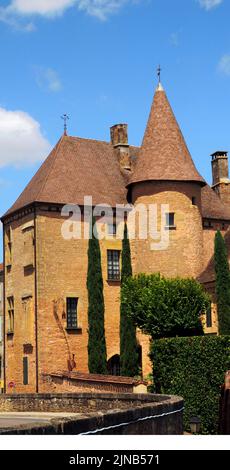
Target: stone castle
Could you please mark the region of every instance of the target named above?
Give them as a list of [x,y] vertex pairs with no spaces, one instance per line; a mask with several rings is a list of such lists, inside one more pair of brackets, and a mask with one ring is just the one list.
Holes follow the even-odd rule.
[[[153,204],[170,206],[169,212],[165,214],[164,229],[169,236],[169,245],[163,250],[150,250],[151,239],[131,239],[132,268],[134,273],[144,273],[160,272],[166,276],[194,277],[203,283],[213,298],[212,311],[207,314],[205,333],[218,334],[215,300],[215,281],[213,263],[214,237],[217,229],[221,230],[228,244],[228,230],[230,223],[230,181],[228,177],[228,156],[226,151],[217,151],[212,156],[213,184],[211,188],[198,172],[195,166],[161,83],[158,83],[141,147],[131,146],[128,141],[127,124],[114,125],[111,129],[111,142],[106,142],[67,136],[65,133],[15,203],[2,218],[4,229],[4,334],[5,388],[10,393],[15,388],[17,392],[41,392],[45,390],[43,375],[59,371],[71,370],[88,373],[88,358],[87,351],[88,333],[87,307],[88,297],[86,284],[88,259],[88,239],[65,239],[62,235],[63,218],[62,209],[65,204],[78,204],[84,213],[84,196],[92,196],[93,206],[109,204],[113,209],[118,204],[143,204],[148,207]],[[117,228],[114,224],[107,226],[108,236],[100,241],[104,287],[106,344],[109,374],[119,374],[120,255],[122,242],[114,236]],[[151,370],[148,358],[149,338],[137,331],[140,354],[140,363],[144,378]]]

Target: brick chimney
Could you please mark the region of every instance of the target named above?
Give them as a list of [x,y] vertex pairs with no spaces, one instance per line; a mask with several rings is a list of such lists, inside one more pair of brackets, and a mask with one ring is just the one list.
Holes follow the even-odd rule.
[[211,155],[212,159],[212,174],[213,180],[212,187],[214,191],[215,191],[222,201],[222,202],[226,204],[230,204],[230,182],[229,178],[228,157],[228,151],[217,151]]
[[117,154],[118,159],[120,164],[120,168],[124,170],[131,170],[131,164],[129,148],[128,139],[128,128],[127,124],[118,124],[116,125],[115,125],[110,128],[111,142]]

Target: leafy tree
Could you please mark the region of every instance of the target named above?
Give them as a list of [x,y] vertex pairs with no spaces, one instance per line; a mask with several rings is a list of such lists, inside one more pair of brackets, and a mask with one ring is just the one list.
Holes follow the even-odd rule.
[[106,346],[104,324],[104,307],[103,282],[101,264],[101,256],[99,242],[97,236],[95,219],[93,219],[93,225],[94,229],[92,232],[92,236],[89,240],[88,253],[88,271],[87,278],[88,300],[88,365],[90,373],[107,374]]
[[216,282],[217,308],[218,313],[219,331],[221,335],[230,335],[230,275],[227,251],[224,239],[220,231],[217,231],[215,238],[215,243],[214,258],[215,262]]
[[[125,302],[121,302],[120,311],[120,353],[121,371],[121,375],[133,377],[138,374],[138,353],[136,335],[136,328],[134,324],[132,319],[127,315],[127,310]],[[129,241],[128,234],[127,224],[125,224],[124,231],[124,236],[122,244],[122,261],[121,284],[121,289],[126,280],[132,275],[131,255],[130,250],[130,245]]]
[[210,300],[208,295],[200,284],[193,279],[183,279],[177,278],[171,279],[167,279],[158,274],[149,275],[141,274],[132,278],[127,278],[122,288],[122,301],[126,306],[126,312],[138,327],[144,332],[150,335],[154,338],[201,335],[203,334],[203,330],[201,317],[208,307]]

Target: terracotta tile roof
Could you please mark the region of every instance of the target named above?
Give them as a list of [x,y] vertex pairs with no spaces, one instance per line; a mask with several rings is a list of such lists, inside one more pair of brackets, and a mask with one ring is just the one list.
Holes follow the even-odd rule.
[[4,267],[3,263],[0,263],[0,272],[2,272],[4,268]]
[[114,383],[135,385],[142,384],[147,384],[147,382],[146,381],[130,377],[122,376],[109,375],[93,374],[71,371],[72,372],[66,371],[58,371],[56,372],[52,372],[47,374],[47,375],[55,377],[63,377],[75,379],[77,380],[91,382],[89,381],[96,382],[103,382]]
[[[53,203],[60,204],[70,203],[82,205],[84,201],[84,196],[92,195],[93,204],[109,204],[113,206],[127,202],[127,191],[126,186],[131,182],[141,179],[152,179],[191,180],[205,183],[196,170],[170,106],[164,91],[159,91],[155,93],[154,101],[144,139],[142,148],[130,146],[130,154],[133,170],[130,181],[130,171],[121,171],[116,152],[111,143],[75,137],[62,136],[58,143],[14,204],[2,218],[35,202]],[[211,188],[207,185],[202,188],[202,217],[224,220],[230,220],[230,209],[223,204]]]
[[230,220],[230,208],[223,203],[220,199],[219,197],[209,185],[207,185],[202,188],[202,216],[205,218],[215,219],[222,220]]
[[[99,141],[74,137],[63,136],[15,203],[3,217],[12,213],[34,202],[45,202],[65,204],[65,203],[82,205],[84,201],[84,196],[92,196],[94,204],[106,203],[114,206],[118,203],[125,203],[127,193],[125,175],[121,174],[119,163],[116,157],[113,146],[110,143]],[[138,148],[130,146],[130,151],[132,156],[136,155]]]
[[138,160],[132,176],[130,182],[131,183],[149,180],[162,180],[185,181],[195,181],[206,184],[196,169],[178,124],[172,110],[166,95],[160,84],[155,94],[151,110]]

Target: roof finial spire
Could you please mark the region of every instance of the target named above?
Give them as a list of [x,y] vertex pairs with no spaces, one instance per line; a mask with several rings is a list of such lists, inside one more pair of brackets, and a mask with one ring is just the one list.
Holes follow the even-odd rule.
[[66,113],[62,116],[61,117],[64,121],[64,136],[67,136],[67,122],[69,119],[69,117]]
[[158,82],[157,91],[163,91],[163,87],[161,83],[161,75],[162,69],[160,65],[159,65],[157,69]]
[[161,72],[162,70],[160,65],[159,65],[157,70],[158,80],[159,85],[161,82]]

